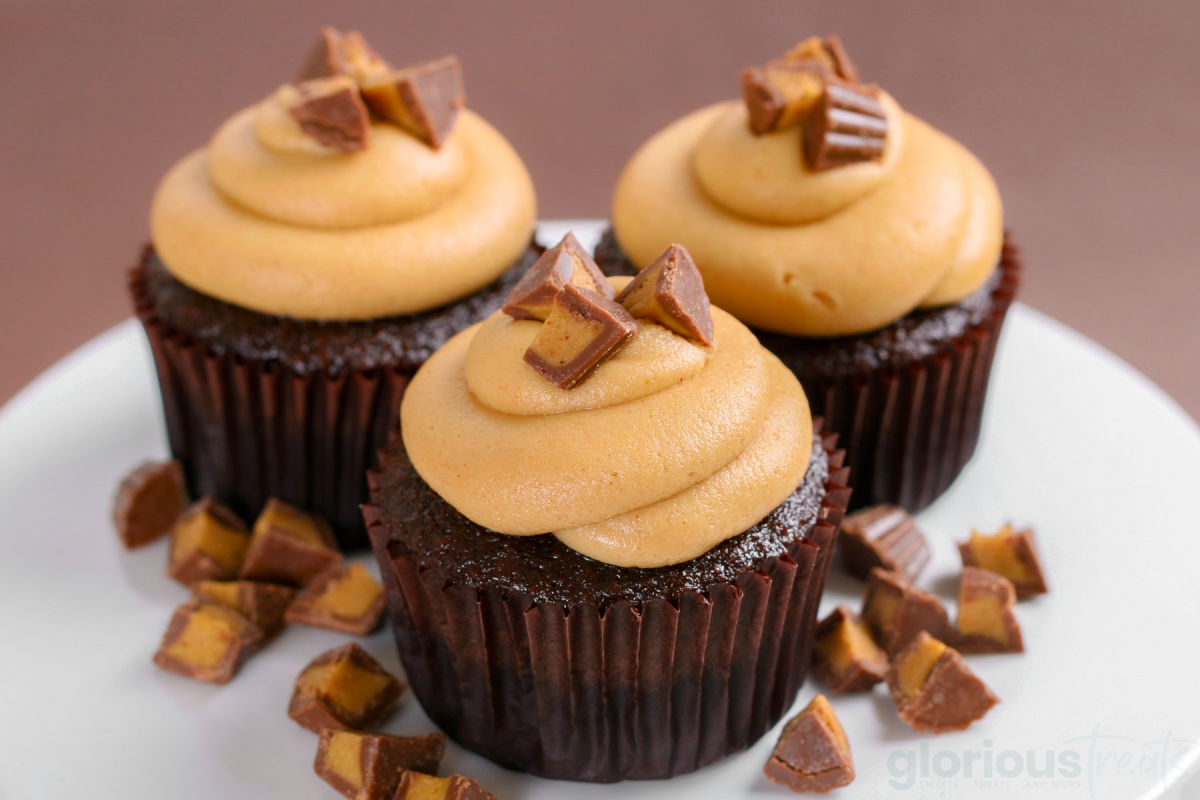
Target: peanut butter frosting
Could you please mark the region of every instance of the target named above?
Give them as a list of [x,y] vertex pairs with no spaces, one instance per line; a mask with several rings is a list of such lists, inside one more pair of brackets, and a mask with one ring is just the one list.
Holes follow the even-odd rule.
[[613,228],[618,242],[636,266],[645,267],[668,242],[683,242],[691,252],[714,302],[751,325],[787,334],[821,337],[864,333],[886,326],[915,309],[957,303],[982,285],[997,265],[1002,243],[1002,210],[998,191],[989,173],[974,156],[954,140],[901,109],[892,97],[879,93],[887,115],[889,135],[882,158],[821,171],[808,169],[795,128],[753,136],[744,103],[730,101],[692,112],[655,135],[637,151],[619,178],[613,204]]
[[807,470],[812,444],[812,422],[807,400],[795,377],[732,316],[713,307],[714,337],[710,348],[696,344],[653,322],[638,319],[636,336],[576,389],[563,390],[536,373],[522,358],[543,323],[497,314],[454,337],[425,363],[407,389],[401,409],[403,442],[415,469],[433,489],[467,518],[494,531],[515,535],[552,534],[581,554],[616,566],[657,567],[689,561],[757,523],[795,490]]
[[304,135],[287,110],[296,89],[287,85],[267,99],[234,115],[216,133],[207,146],[188,155],[171,169],[158,187],[151,213],[152,238],[159,255],[174,277],[195,290],[253,311],[312,320],[358,320],[413,313],[444,305],[488,285],[519,257],[530,241],[537,212],[532,184],[523,163],[505,139],[479,116],[463,109],[448,140],[436,150],[393,124],[372,120],[366,147],[354,153],[337,152]]

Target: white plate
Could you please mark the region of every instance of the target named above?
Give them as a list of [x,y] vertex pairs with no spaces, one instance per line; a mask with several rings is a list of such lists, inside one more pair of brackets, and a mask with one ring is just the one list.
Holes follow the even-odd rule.
[[[1018,608],[1028,650],[1025,655],[971,656],[971,663],[1004,701],[970,731],[936,737],[915,734],[898,721],[886,692],[832,699],[852,742],[859,778],[837,797],[1070,798],[1159,798],[1168,790],[1195,798],[1200,788],[1182,789],[1182,775],[1200,756],[1200,650],[1195,629],[1200,603],[1200,543],[1193,506],[1200,474],[1200,431],[1178,406],[1139,374],[1083,337],[1019,304],[1012,313],[996,365],[981,449],[950,493],[919,517],[936,555],[922,582],[951,600],[958,565],[953,543],[973,527],[992,528],[1009,519],[1036,527],[1052,593]],[[0,413],[0,800],[334,798],[335,794],[310,772],[316,738],[285,717],[291,682],[307,659],[347,637],[312,629],[291,628],[224,689],[195,683],[155,670],[149,660],[172,609],[186,593],[164,575],[164,545],[125,553],[108,521],[112,494],[119,476],[142,458],[166,453],[149,355],[132,320],[97,338],[43,375]],[[748,752],[674,781],[595,786],[554,783],[505,771],[453,746],[444,767],[476,777],[502,799],[790,796],[759,773],[776,737],[774,731]],[[385,730],[405,734],[431,731],[431,725],[411,697]],[[835,570],[825,602],[857,604],[861,588]],[[399,668],[387,633],[365,643],[388,667]],[[576,231],[596,236],[595,223],[579,223]],[[546,225],[543,238],[556,238],[562,225]],[[809,682],[797,702],[806,703],[816,688]],[[1056,774],[1040,776],[1050,758]]]

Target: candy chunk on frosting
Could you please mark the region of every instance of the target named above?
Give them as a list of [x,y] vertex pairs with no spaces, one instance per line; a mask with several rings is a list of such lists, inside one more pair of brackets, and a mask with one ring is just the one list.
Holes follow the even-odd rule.
[[984,283],[998,261],[1002,238],[1001,205],[994,183],[982,165],[955,141],[901,110],[891,97],[881,94],[891,131],[883,158],[815,173],[806,168],[795,128],[758,137],[750,133],[745,106],[739,102],[722,103],[687,115],[652,137],[633,156],[619,180],[614,198],[613,225],[618,242],[636,265],[644,268],[669,242],[684,242],[700,268],[712,300],[744,321],[769,330],[804,336],[835,336],[867,332],[888,325],[918,307],[949,304],[964,298]]
[[632,341],[575,390],[560,390],[534,373],[521,358],[541,323],[496,315],[454,337],[423,366],[408,387],[401,409],[402,434],[408,454],[421,477],[456,509],[481,526],[512,535],[555,534],[570,547],[598,560],[625,566],[654,567],[687,561],[755,524],[794,491],[806,472],[813,437],[808,403],[796,379],[732,316],[713,308],[714,344],[707,349],[643,320]]
[[364,319],[419,312],[451,302],[489,284],[525,250],[537,216],[532,183],[522,162],[504,138],[481,118],[463,109],[447,142],[435,151],[394,125],[373,121],[367,148],[351,154],[330,153],[300,133],[279,96],[274,96],[237,114],[219,129],[207,148],[192,153],[172,168],[158,187],[151,213],[152,240],[165,265],[177,279],[197,290],[239,306],[264,313],[308,319]]

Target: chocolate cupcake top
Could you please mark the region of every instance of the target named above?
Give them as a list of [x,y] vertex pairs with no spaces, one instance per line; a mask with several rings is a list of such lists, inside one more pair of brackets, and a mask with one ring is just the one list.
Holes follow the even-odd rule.
[[821,337],[862,333],[884,327],[915,309],[957,303],[981,286],[996,267],[1002,243],[1002,209],[997,189],[987,170],[960,144],[903,110],[888,93],[862,83],[836,37],[805,40],[782,59],[742,73],[744,101],[728,101],[688,114],[651,138],[635,153],[617,183],[612,214],[616,239],[635,264],[645,266],[667,242],[682,241],[691,249],[715,303],[757,327],[788,334]]
[[397,70],[372,51],[361,36],[325,30],[298,83],[285,85],[257,104],[234,115],[220,127],[207,146],[188,155],[165,175],[154,198],[151,216],[152,241],[166,266],[178,280],[201,292],[252,311],[311,320],[359,320],[414,313],[448,303],[493,282],[527,247],[536,217],[534,190],[524,165],[504,137],[465,107],[460,68],[454,57]]
[[750,528],[795,491],[806,472],[812,448],[812,421],[805,394],[792,374],[728,313],[710,307],[687,251],[674,245],[636,279],[604,279],[586,253],[569,239],[544,255],[514,292],[504,310],[453,338],[424,364],[407,389],[401,409],[403,443],[416,470],[430,487],[471,521],[503,534],[534,535],[550,532],[569,547],[596,560],[619,566],[654,567],[686,562]]

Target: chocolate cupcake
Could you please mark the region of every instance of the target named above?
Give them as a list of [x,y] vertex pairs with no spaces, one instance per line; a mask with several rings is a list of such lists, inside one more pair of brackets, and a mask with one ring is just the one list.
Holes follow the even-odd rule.
[[402,436],[384,452],[364,514],[384,580],[399,651],[414,692],[432,719],[461,744],[505,766],[556,779],[609,782],[633,778],[664,778],[696,769],[752,744],[786,712],[805,676],[819,601],[848,492],[841,453],[815,423],[797,380],[730,315],[710,307],[685,250],[675,247],[619,295],[596,271],[587,255],[568,242],[547,252],[501,311],[450,340],[416,374],[401,405]]
[[270,496],[320,513],[330,520],[343,547],[366,546],[359,504],[366,498],[365,472],[393,429],[404,387],[421,362],[455,333],[489,315],[541,252],[532,242],[536,214],[533,189],[525,167],[502,135],[465,107],[461,71],[454,57],[396,71],[354,33],[345,36],[327,28],[297,83],[285,85],[261,102],[230,117],[207,144],[175,165],[160,183],[151,212],[152,241],[131,273],[130,286],[137,314],[146,329],[157,370],[171,451],[183,465],[191,494],[214,497],[251,519]]
[[914,510],[926,506],[948,488],[975,450],[996,340],[1019,283],[1020,267],[1015,249],[1004,238],[1000,197],[988,171],[961,145],[905,111],[885,91],[862,82],[836,37],[805,40],[781,59],[742,73],[744,101],[728,101],[688,114],[648,140],[627,164],[615,190],[612,228],[596,252],[601,267],[611,275],[644,267],[667,242],[681,241],[692,251],[714,301],[752,327],[762,340],[800,379],[816,412],[838,433],[855,476],[855,504],[896,503]]

